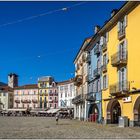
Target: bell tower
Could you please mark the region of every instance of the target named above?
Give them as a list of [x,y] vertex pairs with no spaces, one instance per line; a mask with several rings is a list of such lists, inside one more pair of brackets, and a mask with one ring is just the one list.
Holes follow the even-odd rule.
[[18,87],[18,75],[14,73],[10,73],[8,76],[8,86],[12,88],[16,87],[17,85]]

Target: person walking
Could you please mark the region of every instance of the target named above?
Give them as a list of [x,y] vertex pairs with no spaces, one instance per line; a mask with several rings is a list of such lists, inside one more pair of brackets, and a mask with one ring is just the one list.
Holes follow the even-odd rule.
[[58,125],[59,116],[58,112],[55,117],[56,119],[56,125]]

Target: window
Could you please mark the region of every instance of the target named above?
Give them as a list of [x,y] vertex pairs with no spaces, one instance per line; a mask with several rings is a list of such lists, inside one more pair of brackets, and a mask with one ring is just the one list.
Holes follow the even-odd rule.
[[55,102],[57,98],[55,96]]
[[107,54],[104,54],[103,57],[103,65],[106,65],[107,63]]
[[3,93],[3,96],[6,96],[6,93]]
[[118,22],[118,31],[119,37],[125,34],[125,29],[127,25],[127,16],[124,16],[124,18]]
[[36,93],[36,91],[34,91],[34,96]]
[[46,94],[46,89],[45,92]]
[[67,97],[67,93],[65,91],[65,97]]
[[50,100],[52,100],[52,97],[50,97]]
[[54,107],[55,109],[56,107],[56,103]]
[[61,94],[61,99],[62,97],[62,92]]
[[29,90],[28,92],[28,96],[30,94]]
[[103,89],[106,89],[107,87],[107,75],[104,75],[103,78]]
[[50,104],[50,107],[52,107],[52,104]]
[[24,91],[22,91],[22,95],[24,95]]

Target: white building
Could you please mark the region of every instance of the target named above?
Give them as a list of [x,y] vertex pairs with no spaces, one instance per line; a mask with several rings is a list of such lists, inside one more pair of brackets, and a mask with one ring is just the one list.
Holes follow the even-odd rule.
[[5,109],[13,108],[13,89],[11,87],[7,86],[0,86],[0,110],[7,110]]
[[57,83],[58,91],[58,107],[61,108],[65,107],[68,108],[72,108],[75,106],[72,104],[72,100],[75,96],[75,87],[73,81],[73,79],[70,79],[70,80],[59,82]]
[[18,75],[17,75],[14,73],[10,73],[8,76],[8,85],[4,83],[0,82],[0,110],[4,110],[6,109],[13,108],[13,104],[14,92],[14,87],[17,86],[18,86]]

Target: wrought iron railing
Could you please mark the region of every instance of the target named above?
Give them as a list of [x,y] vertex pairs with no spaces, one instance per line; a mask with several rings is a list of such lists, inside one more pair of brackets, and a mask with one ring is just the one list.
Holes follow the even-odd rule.
[[96,77],[100,76],[101,70],[100,68],[96,68],[93,72],[94,73],[94,77]]
[[94,49],[94,53],[95,55],[100,53],[100,45],[98,44],[97,43]]
[[94,92],[90,92],[85,95],[85,99],[88,101],[95,101],[96,99],[96,94]]
[[74,98],[72,99],[72,103],[75,104],[79,102],[81,102],[85,99],[85,95],[81,94],[79,95],[78,95]]
[[130,87],[130,85],[128,81],[122,81],[115,84],[111,85],[110,86],[110,94],[113,95],[125,93],[129,91]]
[[111,63],[113,66],[117,66],[121,64],[127,64],[127,52],[125,49],[124,51],[120,51],[111,56]]
[[118,33],[118,38],[121,39],[124,37],[125,37],[125,28],[121,29]]

